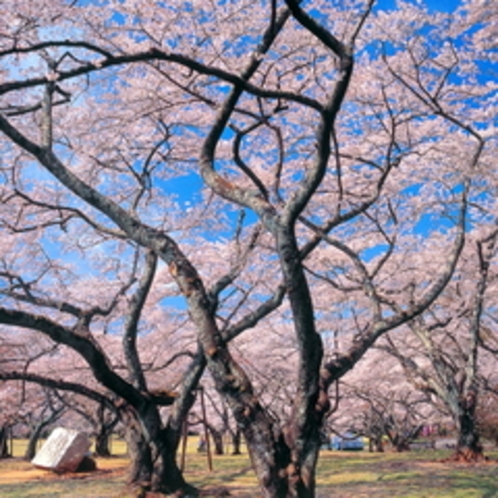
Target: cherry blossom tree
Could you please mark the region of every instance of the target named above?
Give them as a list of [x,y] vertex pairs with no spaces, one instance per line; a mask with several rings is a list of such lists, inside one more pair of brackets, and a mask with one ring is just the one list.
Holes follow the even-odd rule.
[[494,369],[496,358],[490,357],[480,347],[480,343],[486,342],[485,311],[488,305],[494,307],[494,299],[488,291],[488,282],[494,279],[489,272],[496,267],[496,241],[498,233],[495,228],[491,233],[481,235],[477,240],[469,237],[467,250],[463,253],[454,282],[445,291],[442,297],[428,311],[417,318],[409,325],[414,337],[407,336],[403,339],[397,334],[387,336],[387,342],[384,348],[400,361],[408,378],[416,388],[434,397],[450,413],[458,433],[455,459],[463,461],[477,461],[483,458],[477,414],[479,396],[484,393],[485,379]]
[[64,405],[60,403],[50,390],[45,390],[44,395],[45,398],[37,410],[31,411],[26,418],[26,422],[30,427],[30,434],[27,447],[24,455],[24,459],[30,461],[35,457],[39,440],[43,433],[49,426],[57,421],[65,411]]
[[[11,271],[6,274],[10,285],[2,290],[5,297],[27,303],[30,309],[48,310],[48,316],[38,315],[25,309],[20,312],[21,320],[15,320],[17,325],[37,330],[51,339],[57,345],[45,350],[37,339],[32,343],[35,351],[11,361],[0,374],[0,378],[6,380],[20,380],[40,384],[49,388],[76,393],[97,402],[100,406],[118,415],[124,426],[132,463],[130,470],[130,482],[149,486],[152,479],[163,479],[173,489],[190,489],[176,465],[175,457],[180,438],[183,421],[194,400],[192,392],[203,371],[204,359],[197,351],[176,353],[167,361],[151,347],[146,344],[159,339],[152,333],[146,336],[145,351],[141,358],[137,344],[138,323],[156,271],[157,258],[150,254],[145,259],[145,270],[142,276],[134,272],[133,277],[117,287],[117,294],[107,299],[109,307],[82,308],[70,301],[77,298],[68,294],[61,301],[43,296],[41,286],[35,280],[28,283]],[[114,334],[90,333],[91,327],[99,328],[99,317],[106,317],[111,314],[120,322],[124,316],[121,351],[116,346],[118,337]],[[164,371],[176,370],[177,391],[167,388],[174,385],[170,375],[165,388]],[[172,406],[165,424],[161,421],[160,406]],[[256,310],[253,319],[273,307],[267,303]],[[185,356],[190,360],[181,370],[176,359]],[[65,314],[78,318],[75,324],[67,326]],[[129,297],[128,304],[119,308],[119,297]],[[103,296],[93,290],[93,299],[103,303]],[[127,290],[136,279],[136,289],[126,296]],[[116,327],[111,320],[104,324],[104,330]],[[177,343],[174,351],[183,346],[178,337],[171,337]],[[168,342],[162,337],[162,348],[167,348]],[[246,324],[240,325],[241,330],[252,322],[249,318]],[[58,366],[55,377],[53,367],[55,361]],[[158,375],[159,370],[160,385],[156,387]],[[103,292],[109,293],[109,287],[104,287]],[[81,282],[76,291],[82,291]]]
[[483,396],[482,394],[479,400],[480,402],[477,411],[477,421],[479,428],[480,434],[486,439],[493,442],[498,447],[498,428],[496,407],[498,403],[497,390],[495,389],[490,390],[486,389]]
[[395,450],[399,452],[409,450],[411,442],[419,436],[425,423],[431,418],[427,415],[431,412],[429,401],[426,396],[422,396],[411,389],[402,390],[397,388],[390,389],[385,386],[380,386],[376,388],[351,389],[349,404],[356,415],[350,422],[352,431],[357,434],[362,434],[370,439],[370,451],[384,452],[383,441],[385,436]]
[[9,442],[13,425],[15,425],[15,414],[12,409],[16,405],[12,402],[15,396],[15,389],[11,386],[7,387],[3,386],[0,392],[0,399],[2,411],[2,415],[0,421],[0,458],[7,458],[11,456],[10,446]]
[[[14,430],[18,433],[22,426],[26,426],[28,430],[26,431],[30,438],[28,446],[35,447],[40,434],[46,424],[52,423],[51,417],[60,415],[59,409],[51,401],[49,392],[34,388],[30,384],[21,382],[4,382],[0,380],[0,399],[1,415],[0,424],[2,436],[2,457],[10,456],[10,447],[7,443],[8,436],[12,436]],[[48,353],[53,347],[42,341],[33,341],[34,336],[30,334],[26,336],[14,334],[1,335],[1,345],[0,378],[13,370],[23,370],[26,366],[26,357],[34,361]],[[37,414],[37,423],[31,423],[31,417]]]
[[[174,463],[175,436],[163,428],[157,412],[158,398],[149,392],[135,346],[136,331],[159,259],[182,303],[178,310],[195,331],[196,352],[187,373],[177,413],[184,413],[193,388],[205,365],[244,435],[264,497],[313,497],[321,427],[330,407],[328,389],[357,363],[379,337],[417,317],[433,304],[451,279],[464,244],[470,201],[480,205],[489,201],[474,192],[487,181],[486,166],[493,156],[495,89],[489,73],[493,6],[469,0],[453,13],[437,12],[419,3],[403,2],[388,11],[369,1],[341,5],[329,2],[197,2],[173,2],[160,6],[144,0],[102,3],[61,1],[16,5],[2,20],[1,146],[4,158],[2,184],[2,223],[9,236],[2,241],[5,263],[0,321],[3,325],[34,329],[73,349],[87,361],[97,381],[126,401],[133,453],[143,455],[134,478],[155,491],[191,493]],[[263,318],[282,304],[278,319],[286,341],[295,348],[295,367],[289,379],[293,399],[277,421],[261,400],[244,363],[231,342],[249,327],[255,339],[265,333]],[[124,357],[130,379],[119,376],[95,338],[95,330],[111,310],[124,316]],[[62,300],[60,290],[87,284],[85,263],[100,285],[114,289],[105,306]],[[54,263],[70,246],[85,258],[72,275],[59,271]],[[137,247],[144,250],[136,276],[138,281],[112,279],[124,264],[129,268]],[[19,265],[10,255],[17,248],[29,264]],[[116,267],[106,267],[110,251],[120,255]],[[431,261],[420,256],[437,246]],[[129,307],[118,308],[123,296],[129,296]],[[45,250],[23,253],[28,244]],[[247,214],[240,224],[235,219],[239,210]],[[435,229],[422,233],[428,219]],[[228,243],[227,231],[239,234]]]
[[341,436],[347,433],[361,435],[369,439],[369,451],[383,452],[387,441],[395,451],[405,451],[410,449],[410,443],[419,436],[424,426],[440,423],[442,419],[441,413],[437,410],[428,395],[419,391],[405,378],[403,369],[396,359],[384,351],[381,346],[371,348],[362,360],[341,381],[337,392],[340,398],[337,409],[328,419],[327,424],[330,433]]

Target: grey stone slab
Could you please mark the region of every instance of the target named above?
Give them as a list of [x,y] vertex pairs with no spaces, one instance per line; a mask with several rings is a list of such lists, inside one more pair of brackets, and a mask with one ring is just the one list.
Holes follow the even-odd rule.
[[59,427],[54,430],[38,452],[31,463],[37,467],[54,471],[59,473],[76,471],[80,463],[89,449],[91,444],[88,438],[84,433]]

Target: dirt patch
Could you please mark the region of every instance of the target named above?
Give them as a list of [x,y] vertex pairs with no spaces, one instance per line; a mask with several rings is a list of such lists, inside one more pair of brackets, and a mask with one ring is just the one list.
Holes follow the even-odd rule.
[[47,471],[35,468],[31,466],[30,468],[26,468],[15,470],[15,469],[4,471],[0,474],[0,484],[16,484],[16,483],[34,480],[41,479],[45,478],[47,474],[52,474]]
[[125,459],[115,458],[97,460],[97,470],[89,472],[80,472],[57,474],[51,471],[37,468],[30,463],[20,459],[14,458],[9,460],[7,468],[3,468],[0,474],[0,485],[15,484],[31,481],[41,481],[57,479],[85,479],[90,477],[96,479],[106,478],[123,475],[125,474],[128,463]]

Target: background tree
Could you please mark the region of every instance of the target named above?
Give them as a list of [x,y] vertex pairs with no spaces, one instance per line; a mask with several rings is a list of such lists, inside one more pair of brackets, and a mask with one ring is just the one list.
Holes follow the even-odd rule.
[[39,409],[26,415],[27,423],[30,427],[30,433],[27,447],[24,455],[24,459],[30,461],[35,457],[39,440],[43,435],[43,433],[47,428],[61,417],[65,410],[64,405],[59,402],[54,394],[49,390],[45,389],[43,393],[45,399],[41,402],[43,403],[39,408]]
[[75,399],[68,399],[68,396],[59,396],[59,400],[67,409],[71,410],[82,417],[92,428],[91,435],[94,439],[95,443],[94,455],[100,457],[107,457],[111,456],[111,444],[110,439],[115,429],[119,422],[119,413],[117,411],[111,411],[104,403],[96,404],[87,398]]
[[350,433],[361,435],[369,439],[369,451],[384,452],[386,444],[397,451],[409,450],[412,442],[421,435],[422,429],[441,422],[442,417],[427,394],[418,392],[405,377],[402,368],[397,360],[380,349],[373,347],[352,371],[341,380],[339,389],[340,399],[338,408],[329,419],[327,424],[331,433],[339,435]]
[[487,295],[488,282],[491,277],[489,271],[496,256],[496,243],[497,233],[494,229],[490,234],[484,235],[476,240],[469,237],[467,250],[461,258],[459,268],[452,285],[447,288],[443,295],[429,311],[409,325],[414,337],[404,339],[398,335],[388,337],[384,349],[399,359],[407,376],[416,388],[433,396],[450,413],[458,432],[456,452],[455,458],[464,461],[475,461],[483,458],[479,434],[479,426],[477,419],[478,400],[484,386],[483,381],[493,368],[496,358],[490,357],[479,346],[483,332],[482,319],[488,302],[494,307],[494,299]]
[[479,399],[479,405],[477,411],[477,422],[480,433],[484,438],[498,446],[498,424],[496,407],[498,403],[497,395],[498,391],[495,389],[485,389],[484,395],[481,395]]
[[359,412],[359,425],[353,425],[356,433],[366,435],[371,441],[371,448],[383,452],[383,440],[385,436],[394,449],[399,452],[410,450],[410,445],[421,433],[423,426],[427,422],[428,400],[417,396],[413,396],[413,392],[405,392],[400,396],[392,392],[363,392],[355,391],[356,405]]
[[[125,318],[121,352],[116,347],[116,337],[90,333],[94,315],[110,316],[119,303],[119,298],[123,293],[123,286],[106,310],[101,307],[85,310],[69,302],[69,295],[65,301],[44,298],[31,282],[28,289],[20,277],[14,278],[12,272],[8,275],[11,285],[3,291],[4,295],[43,309],[56,310],[63,315],[58,319],[38,316],[26,311],[19,312],[17,324],[28,326],[51,338],[57,344],[65,344],[68,348],[52,346],[50,360],[41,366],[40,360],[44,355],[18,357],[18,362],[25,361],[21,371],[16,370],[14,365],[0,377],[7,380],[21,379],[54,388],[73,391],[87,396],[112,411],[118,412],[124,424],[132,462],[130,473],[131,482],[150,486],[150,479],[164,480],[172,489],[188,488],[176,466],[175,456],[179,441],[183,421],[194,399],[191,393],[202,373],[204,364],[202,355],[191,353],[182,375],[175,374],[178,390],[176,394],[165,387],[163,374],[159,388],[148,387],[144,375],[156,368],[162,372],[169,367],[179,368],[175,358],[182,358],[184,354],[176,354],[166,363],[149,347],[141,363],[137,346],[138,323],[156,269],[156,259],[148,257],[145,274],[138,278],[138,284],[131,294],[128,306],[121,308],[116,316]],[[95,379],[106,388],[107,392],[98,393],[98,385],[93,390],[84,387],[92,384],[91,380],[81,384],[83,377],[89,376],[88,368]],[[53,378],[53,364],[55,360],[61,368],[66,363],[65,382]],[[164,426],[161,420],[159,409],[164,404],[173,406]],[[65,325],[64,313],[80,318],[74,327]],[[262,306],[253,314],[252,319],[256,318],[272,306]],[[83,364],[74,354],[70,354],[71,348],[84,358]],[[134,279],[124,283],[125,292]],[[58,369],[57,376],[64,373],[63,369]],[[160,462],[161,451],[166,461]],[[241,329],[252,322],[248,319]],[[110,322],[105,326],[110,328],[115,326]],[[162,348],[168,343],[163,339]],[[174,378],[167,381],[173,385]],[[153,484],[160,487],[166,484]]]

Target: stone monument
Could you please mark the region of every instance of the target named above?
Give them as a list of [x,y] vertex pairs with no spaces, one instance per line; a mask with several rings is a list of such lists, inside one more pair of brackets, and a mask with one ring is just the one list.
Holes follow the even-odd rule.
[[36,467],[53,471],[58,473],[71,472],[75,472],[91,446],[89,439],[84,433],[59,427],[54,430],[33,459],[31,463]]

